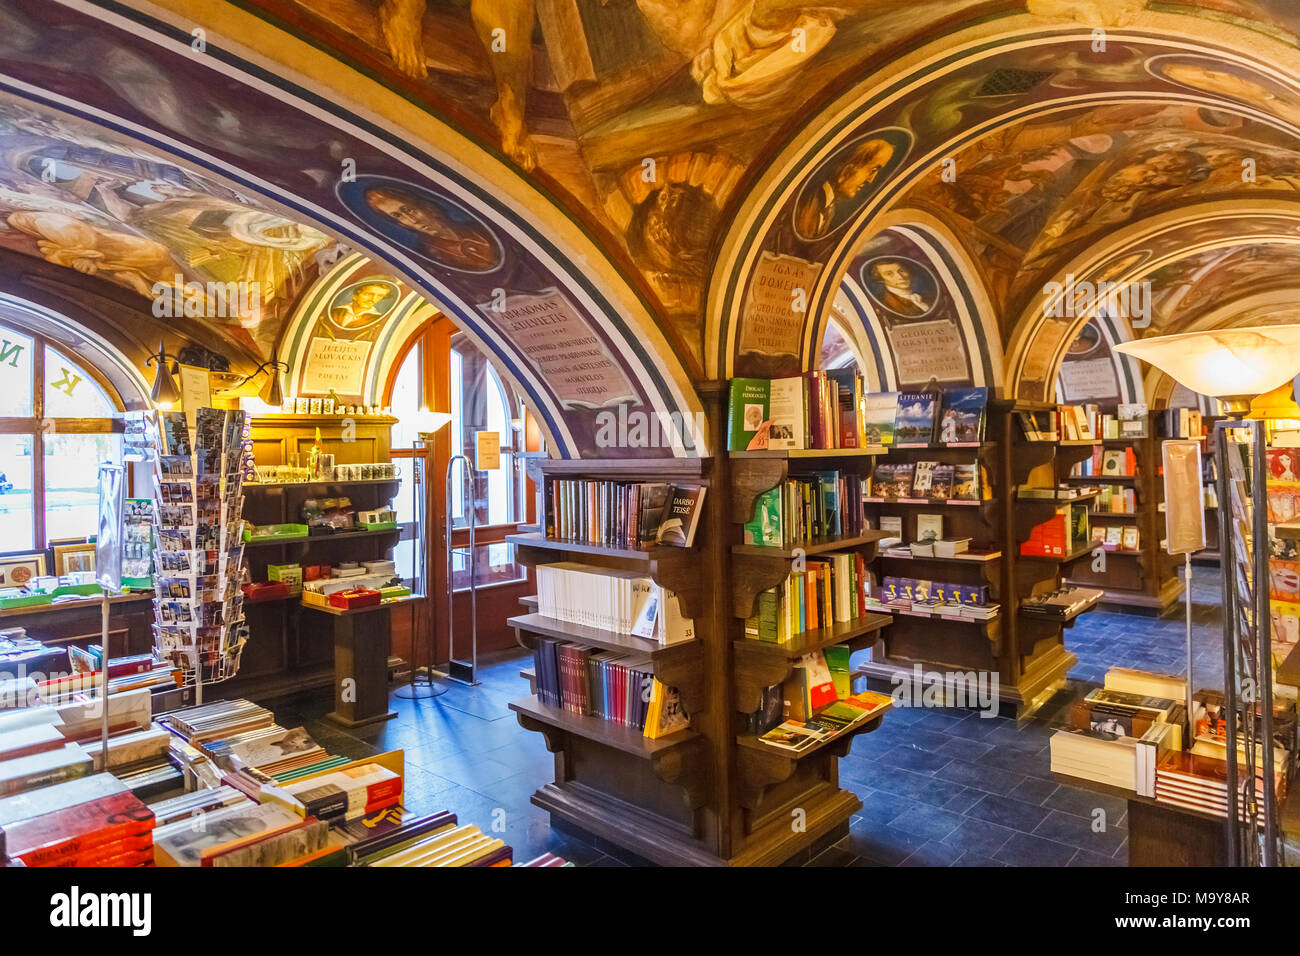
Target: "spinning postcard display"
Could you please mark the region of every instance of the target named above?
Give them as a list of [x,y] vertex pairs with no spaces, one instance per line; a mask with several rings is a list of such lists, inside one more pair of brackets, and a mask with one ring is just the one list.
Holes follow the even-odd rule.
[[209,683],[234,677],[238,670],[240,655],[248,634],[242,606],[243,545],[242,524],[245,412],[200,407],[195,414],[195,432],[192,442],[185,412],[164,412],[158,417],[158,455],[155,463],[157,547],[155,565],[155,653],[184,670],[186,683]]

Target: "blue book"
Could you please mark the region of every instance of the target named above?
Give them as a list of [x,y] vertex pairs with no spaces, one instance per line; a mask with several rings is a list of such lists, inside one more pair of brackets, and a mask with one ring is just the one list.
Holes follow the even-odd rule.
[[898,402],[895,423],[895,443],[899,445],[927,445],[933,442],[935,423],[939,406],[939,395],[933,392],[901,392],[898,396]]

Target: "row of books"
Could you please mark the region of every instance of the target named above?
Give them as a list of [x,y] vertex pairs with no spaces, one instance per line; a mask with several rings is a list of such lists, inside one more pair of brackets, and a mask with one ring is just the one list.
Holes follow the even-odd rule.
[[862,376],[851,369],[837,369],[772,380],[743,378],[733,379],[730,386],[728,451],[859,448],[883,446],[973,445],[983,441],[988,396],[986,388],[958,388],[936,391],[867,393]]
[[554,540],[621,548],[644,548],[654,544],[678,547],[692,547],[702,510],[706,489],[703,485],[671,485],[663,483],[625,482],[605,480],[547,478],[545,494],[545,534]]
[[694,637],[694,621],[682,616],[678,597],[649,578],[633,571],[623,571],[575,562],[558,562],[536,566],[538,613],[549,618],[622,634],[629,634],[666,644],[689,640]]
[[986,584],[972,585],[891,575],[882,577],[879,599],[883,607],[901,607],[922,612],[943,613],[943,609],[957,609],[971,618],[988,619],[997,608],[997,604],[989,604],[989,590]]
[[805,751],[843,735],[869,720],[881,717],[894,704],[891,697],[868,690],[831,702],[807,719],[787,719],[764,733],[759,738],[765,745],[796,753]]
[[1110,523],[1092,527],[1092,541],[1106,550],[1111,551],[1136,552],[1140,550],[1141,539],[1139,529],[1135,524]]
[[870,483],[869,497],[882,500],[907,499],[980,501],[982,493],[979,464],[973,462],[952,464],[933,461],[919,461],[915,463],[881,463],[874,468]]
[[761,592],[757,597],[754,612],[745,622],[744,631],[747,638],[773,643],[789,642],[794,636],[858,619],[866,614],[871,600],[871,578],[861,553],[830,553],[807,559],[804,570],[792,572],[778,587]]
[[1100,485],[1098,497],[1093,502],[1093,512],[1101,514],[1135,514],[1137,510],[1137,491],[1132,487],[1116,485]]
[[1031,529],[1030,536],[1020,545],[1020,554],[1029,556],[1050,557],[1064,557],[1073,553],[1092,540],[1087,502],[1079,502],[1058,507],[1050,518]]
[[575,715],[594,717],[641,731],[646,738],[655,739],[686,728],[690,724],[676,689],[667,687],[655,678],[653,665],[647,657],[592,648],[586,645],[539,637],[533,651],[537,698],[543,705],[561,709]]
[[1094,450],[1092,457],[1076,463],[1071,472],[1071,477],[1132,477],[1138,475],[1138,464],[1134,449],[1130,446],[1121,449],[1098,446]]
[[757,497],[753,518],[743,526],[744,542],[753,545],[788,548],[795,545],[861,535],[865,527],[862,505],[864,481],[860,475],[823,470],[809,475],[791,476]]

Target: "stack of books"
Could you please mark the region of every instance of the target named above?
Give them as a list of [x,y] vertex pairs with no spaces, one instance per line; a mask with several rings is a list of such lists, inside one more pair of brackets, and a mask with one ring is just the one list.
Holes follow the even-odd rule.
[[759,739],[766,745],[780,750],[801,752],[849,732],[868,720],[879,718],[893,705],[893,699],[887,695],[868,691],[833,701],[820,709],[815,714],[804,720],[794,719],[784,721],[761,735]]
[[123,783],[110,774],[101,774],[49,786],[21,799],[0,799],[0,856],[7,864],[17,860],[27,866],[141,866],[153,861],[154,813]]
[[[1228,802],[1227,764],[1223,760],[1190,752],[1170,752],[1165,755],[1156,768],[1155,799],[1160,802],[1183,808],[1228,818]],[[1279,768],[1275,773],[1274,790],[1280,804],[1286,792],[1284,772]],[[1254,782],[1255,798],[1261,802],[1264,798],[1266,785],[1261,770],[1257,768]],[[1239,808],[1252,783],[1247,779],[1239,779]],[[1244,764],[1239,764],[1239,773],[1244,778]]]

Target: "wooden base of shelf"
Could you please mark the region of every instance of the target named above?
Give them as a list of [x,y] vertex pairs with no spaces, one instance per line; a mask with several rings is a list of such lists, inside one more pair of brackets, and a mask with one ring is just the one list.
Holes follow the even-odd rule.
[[543,704],[534,696],[510,702],[508,707],[521,716],[520,724],[533,730],[524,719],[544,724],[567,733],[576,735],[640,758],[650,760],[674,748],[695,740],[699,736],[695,731],[688,729],[657,739],[646,738],[640,730],[596,717],[576,714]]
[[[1019,685],[1009,685],[999,682],[998,695],[1000,712],[1020,720],[1028,718],[1044,703],[1065,685],[1067,673],[1079,660],[1062,646],[1057,646],[1031,663],[1023,675]],[[879,685],[873,689],[891,692],[904,681],[910,682],[914,674],[914,668],[919,665],[924,673],[955,674],[969,673],[970,668],[953,667],[918,661],[877,660],[862,662],[853,673]]]

